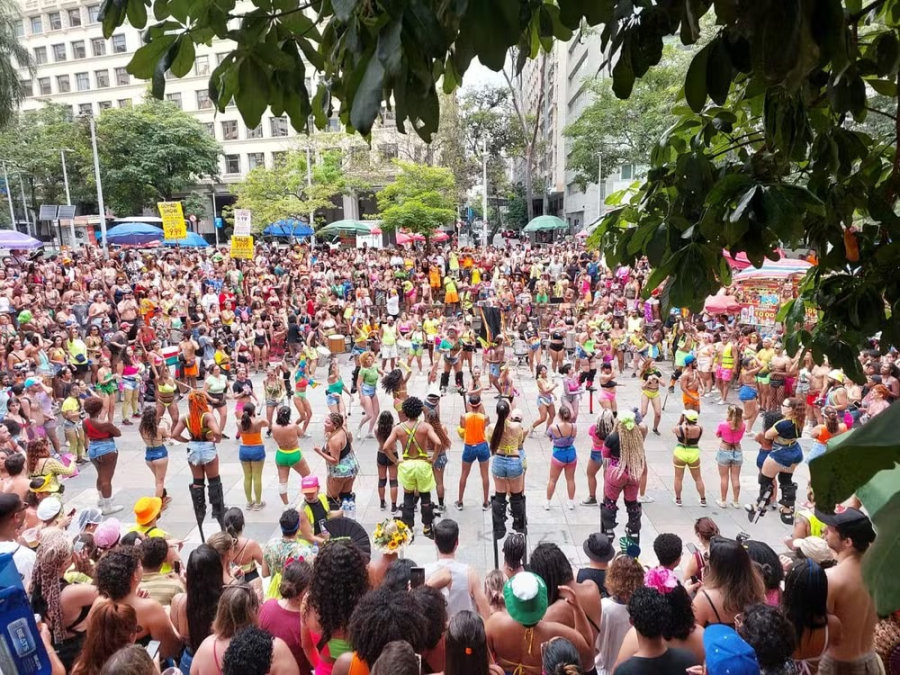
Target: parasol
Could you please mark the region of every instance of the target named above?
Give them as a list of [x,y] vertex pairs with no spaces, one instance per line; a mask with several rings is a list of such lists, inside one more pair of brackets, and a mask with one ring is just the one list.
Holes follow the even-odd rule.
[[19,231],[15,230],[0,230],[0,248],[15,250],[33,249],[43,246],[43,242]]
[[353,234],[366,235],[371,234],[371,227],[359,221],[346,219],[331,223],[318,230],[317,234]]
[[713,314],[736,314],[740,312],[742,308],[741,304],[732,296],[723,294],[709,296],[706,301],[704,307],[704,311]]
[[430,239],[434,242],[444,242],[449,241],[450,235],[444,231],[438,230],[434,234]]
[[144,223],[125,223],[112,228],[107,232],[106,239],[109,244],[122,245],[137,245],[165,239],[163,229]]
[[210,245],[200,234],[193,232],[188,232],[186,237],[178,240],[167,240],[163,242],[163,246],[194,247],[207,247]]
[[356,521],[352,519],[344,517],[329,519],[325,524],[325,528],[329,535],[329,542],[340,540],[346,540],[355,545],[363,554],[367,559],[371,558],[371,543],[368,534],[363,526]]
[[524,229],[526,233],[564,229],[568,229],[569,225],[561,219],[555,216],[544,215],[534,218],[528,223]]
[[777,261],[774,261],[766,259],[761,268],[749,267],[733,275],[733,281],[738,283],[750,280],[761,279],[785,279],[796,276],[803,276],[812,265],[804,260],[783,258]]
[[310,236],[314,233],[312,228],[305,222],[294,219],[283,219],[276,222],[272,223],[263,230],[264,235],[287,238],[293,237],[298,238]]
[[415,241],[416,242],[420,242],[425,240],[424,236],[420,234],[415,234],[411,235],[407,233],[403,232],[398,232],[396,236],[396,241],[398,245],[405,245]]

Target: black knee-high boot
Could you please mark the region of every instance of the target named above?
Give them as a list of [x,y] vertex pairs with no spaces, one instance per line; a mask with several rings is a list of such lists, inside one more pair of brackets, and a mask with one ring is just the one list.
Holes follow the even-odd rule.
[[442,372],[440,379],[440,390],[443,394],[446,392],[449,382],[449,372]]
[[798,488],[797,484],[792,481],[792,473],[779,472],[778,479],[782,497],[779,502],[784,508],[781,512],[781,521],[791,526],[794,522],[794,515],[797,492]]
[[628,520],[626,526],[626,535],[633,541],[639,544],[641,526],[642,506],[638,500],[632,501],[625,500],[626,511],[628,516]]
[[404,492],[403,498],[403,502],[401,510],[401,519],[411,530],[414,526],[415,520],[415,494],[411,492]]
[[354,369],[352,374],[351,385],[351,394],[355,394],[357,391],[357,382],[360,369],[362,368],[357,364]]
[[608,498],[604,498],[601,507],[601,529],[611,542],[615,536],[615,528],[617,524],[616,514],[618,509],[616,502]]
[[455,381],[458,391],[463,391],[464,389],[463,375],[462,371],[460,371],[455,373]]
[[507,494],[497,492],[492,499],[492,517],[493,535],[495,540],[499,540],[505,536],[507,531],[506,524]]
[[510,509],[512,513],[512,529],[517,532],[525,534],[527,525],[526,512],[526,498],[523,492],[519,493],[512,493],[510,496]]
[[430,539],[434,539],[433,525],[434,517],[434,505],[431,499],[430,492],[420,493],[422,504],[421,509],[423,528],[423,535]]
[[773,491],[774,478],[768,477],[761,473],[757,476],[760,487],[756,504],[748,505],[747,508],[749,521],[753,523],[757,522],[760,517],[765,514],[769,499],[771,498]]
[[203,478],[194,479],[193,483],[189,485],[189,489],[193,508],[201,537],[201,540],[205,541],[205,537],[203,531],[203,525],[207,512],[207,508],[205,496],[205,482]]
[[218,522],[222,530],[224,530],[224,514],[225,510],[224,501],[224,495],[220,477],[209,478],[208,492],[209,490],[209,499],[213,516]]

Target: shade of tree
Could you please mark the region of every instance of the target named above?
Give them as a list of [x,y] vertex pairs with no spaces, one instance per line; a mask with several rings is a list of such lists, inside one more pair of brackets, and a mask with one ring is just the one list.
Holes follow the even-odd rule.
[[15,32],[15,23],[20,17],[16,3],[11,0],[0,0],[0,130],[9,124],[18,108],[19,104],[24,100],[26,93],[23,88],[18,67],[24,67],[28,71],[33,71],[33,60],[30,53],[20,42]]
[[174,197],[190,188],[202,177],[215,177],[218,173],[219,145],[196,118],[182,111],[172,103],[148,98],[146,102],[127,108],[111,108],[103,111],[97,121],[98,144],[106,205],[119,216],[139,215],[145,207],[154,207],[158,201],[171,201]]
[[456,191],[454,176],[450,169],[400,161],[396,161],[399,171],[396,180],[377,193],[379,216],[382,221],[381,229],[388,232],[402,230],[410,233],[422,235],[429,240],[437,230],[454,222],[457,215],[454,196]]

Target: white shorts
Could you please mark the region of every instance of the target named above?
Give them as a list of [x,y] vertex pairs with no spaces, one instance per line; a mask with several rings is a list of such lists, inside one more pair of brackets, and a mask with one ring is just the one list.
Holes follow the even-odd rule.
[[398,348],[396,344],[392,345],[382,345],[380,353],[382,359],[394,359],[398,358]]

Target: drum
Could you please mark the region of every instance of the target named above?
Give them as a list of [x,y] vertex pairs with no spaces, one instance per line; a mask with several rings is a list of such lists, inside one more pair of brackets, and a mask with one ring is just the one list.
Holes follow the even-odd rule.
[[323,345],[319,345],[316,349],[319,356],[326,359],[330,357],[332,353],[331,350]]
[[328,349],[330,350],[330,354],[341,354],[345,352],[345,339],[343,335],[336,334],[328,337]]

